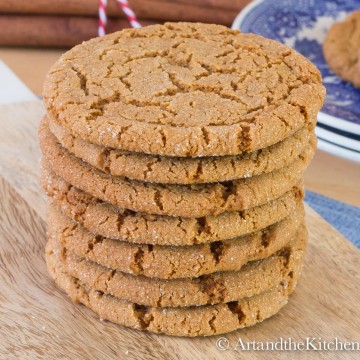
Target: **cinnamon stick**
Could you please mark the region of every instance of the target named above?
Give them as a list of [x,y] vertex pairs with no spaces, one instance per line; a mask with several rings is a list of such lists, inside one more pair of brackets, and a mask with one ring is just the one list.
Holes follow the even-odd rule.
[[198,22],[222,24],[230,26],[239,12],[236,10],[230,10],[214,8],[206,6],[192,5],[179,3],[175,1],[143,0],[129,0],[129,2],[132,6],[133,9],[139,17],[150,19],[160,19],[166,21],[183,21]]
[[160,1],[172,3],[179,3],[183,4],[200,6],[221,9],[234,10],[238,12],[240,12],[247,4],[251,2],[251,0],[158,0]]
[[[98,0],[33,0],[29,1],[25,0],[0,0],[0,13],[17,14],[28,14],[51,15],[90,15],[96,16],[98,13]],[[115,0],[109,0],[107,10],[109,16],[125,17],[120,7],[117,5]]]
[[[96,17],[41,16],[33,15],[24,16],[10,15],[0,15],[0,45],[5,46],[27,46],[50,47],[71,47],[84,41],[97,36],[98,20]],[[110,18],[107,29],[109,33],[130,27],[129,22],[125,19],[114,19]],[[141,20],[143,25],[155,24],[155,21]]]
[[[129,0],[129,3],[139,18],[167,21],[190,21],[212,23],[231,25],[231,24],[242,6],[250,0],[149,0]],[[98,0],[58,0],[54,1],[44,0],[0,0],[0,13],[24,14],[89,15],[97,16],[98,12]],[[109,0],[107,10],[108,16],[119,17],[124,18],[124,14],[115,0]],[[236,4],[232,9],[228,5],[232,2]]]

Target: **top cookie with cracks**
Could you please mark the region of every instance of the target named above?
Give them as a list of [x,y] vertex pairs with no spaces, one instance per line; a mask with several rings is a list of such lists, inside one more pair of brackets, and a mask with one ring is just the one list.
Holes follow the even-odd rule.
[[245,34],[217,25],[182,23],[168,23],[137,29],[128,29],[83,43],[63,55],[53,67],[47,77],[44,90],[44,101],[50,118],[70,131],[73,135],[97,144],[130,151],[136,151],[150,154],[187,157],[229,155],[240,154],[269,146],[291,135],[311,121],[316,115],[323,103],[325,92],[319,72],[313,64],[301,55],[281,44],[254,34]]

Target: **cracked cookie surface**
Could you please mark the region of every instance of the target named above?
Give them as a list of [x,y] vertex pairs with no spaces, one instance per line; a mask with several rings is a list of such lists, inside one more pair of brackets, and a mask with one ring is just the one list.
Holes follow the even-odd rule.
[[180,308],[157,308],[144,306],[122,300],[103,292],[91,288],[82,283],[79,279],[71,276],[67,273],[62,261],[63,254],[52,247],[49,241],[46,247],[46,260],[49,273],[56,283],[74,302],[83,304],[99,315],[101,319],[105,319],[124,326],[156,333],[177,336],[207,336],[229,332],[238,329],[254,325],[275,314],[287,303],[289,295],[294,291],[302,267],[300,261],[292,273],[286,279],[267,291],[255,296],[228,303]]
[[51,121],[57,122],[74,135],[88,141],[105,146],[150,154],[174,156],[200,156],[235,155],[267,147],[284,139],[303,127],[314,119],[324,100],[325,92],[319,71],[309,60],[282,44],[253,34],[244,34],[219,25],[180,23],[169,23],[136,29],[129,29],[91,40],[75,47],[63,55],[48,73],[44,88],[44,102]]
[[323,52],[327,63],[333,72],[343,79],[353,84],[355,87],[360,88],[360,25],[360,10],[357,10],[349,15],[343,22],[335,23],[332,25],[327,34],[323,44]]
[[108,268],[115,269],[126,273],[146,276],[152,278],[169,279],[195,277],[222,271],[237,271],[248,262],[266,258],[274,254],[291,241],[304,218],[304,213],[302,203],[293,215],[271,226],[253,234],[229,240],[217,241],[213,243],[189,246],[169,246],[130,244],[122,241],[106,238],[90,233],[78,223],[72,221],[54,207],[50,206],[48,214],[49,232],[67,251],[81,258],[95,262]]
[[43,155],[43,166],[47,167],[73,185],[95,197],[119,207],[135,211],[161,215],[188,217],[200,217],[210,215],[217,215],[227,211],[244,210],[264,204],[281,196],[290,190],[302,180],[304,171],[315,153],[315,144],[308,146],[304,150],[294,162],[285,167],[267,174],[259,175],[255,177],[220,183],[208,184],[178,185],[146,183],[121,177],[113,177],[85,163],[70,153],[57,142],[47,126],[43,125],[39,129],[39,140]]
[[252,297],[272,288],[285,279],[302,261],[306,244],[306,233],[303,225],[295,237],[279,251],[267,258],[261,260],[249,262],[237,271],[214,273],[195,278],[171,279],[164,279],[148,278],[141,275],[131,275],[99,265],[94,262],[80,258],[69,251],[54,237],[49,239],[51,246],[62,254],[65,268],[68,274],[78,279],[87,286],[106,293],[126,301],[135,302],[141,305],[156,307],[183,307],[215,304],[240,300],[245,297]]
[[215,241],[229,239],[258,231],[287,217],[294,213],[301,202],[304,196],[302,183],[297,184],[293,189],[279,198],[261,206],[237,212],[226,212],[216,216],[211,215],[199,218],[186,218],[155,215],[134,212],[129,210],[116,207],[92,196],[78,189],[54,174],[43,169],[40,177],[41,185],[53,204],[71,219],[81,224],[91,232],[97,235],[129,242],[156,245],[172,245],[179,246],[213,242]]
[[[62,146],[77,157],[97,168],[114,176],[121,176],[142,181],[168,184],[185,184],[219,182],[251,177],[279,169],[296,160],[305,147],[315,143],[315,134],[309,129],[305,128],[298,131],[293,135],[282,141],[267,148],[258,150],[248,154],[233,156],[189,158],[157,156],[119,150],[94,144],[74,136],[53,121],[48,126]],[[47,118],[42,121],[48,123]]]

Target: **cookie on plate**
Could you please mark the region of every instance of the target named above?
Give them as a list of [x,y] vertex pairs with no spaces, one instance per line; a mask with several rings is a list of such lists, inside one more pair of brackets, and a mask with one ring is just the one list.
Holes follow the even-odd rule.
[[360,88],[360,9],[348,15],[344,21],[333,24],[327,34],[323,46],[323,52],[327,63],[333,72],[343,79],[351,83],[356,87]]

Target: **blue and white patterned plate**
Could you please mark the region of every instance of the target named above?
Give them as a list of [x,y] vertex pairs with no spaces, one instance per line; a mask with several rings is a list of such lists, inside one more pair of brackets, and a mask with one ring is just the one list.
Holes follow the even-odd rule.
[[328,68],[322,52],[322,43],[328,30],[333,23],[344,19],[348,13],[360,8],[360,0],[335,0],[331,1],[319,0],[254,0],[238,15],[233,24],[232,28],[240,30],[245,33],[250,32],[262,35],[279,41],[295,49],[304,55],[317,65],[322,74],[324,84],[327,90],[327,97],[318,118],[317,134],[319,138],[319,148],[360,162],[360,90],[355,88],[350,84],[343,81]]

